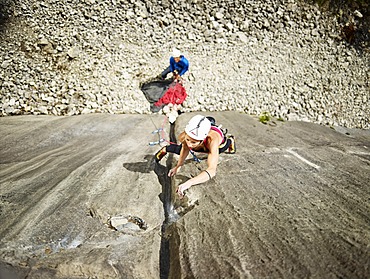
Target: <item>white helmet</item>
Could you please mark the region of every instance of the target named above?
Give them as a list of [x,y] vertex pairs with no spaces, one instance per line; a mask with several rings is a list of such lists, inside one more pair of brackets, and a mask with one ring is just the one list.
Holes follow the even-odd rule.
[[181,55],[181,54],[180,50],[179,50],[175,48],[174,47],[172,54],[173,57],[180,57]]
[[190,137],[196,140],[204,140],[207,136],[211,128],[211,122],[205,117],[201,115],[196,115],[189,121],[185,129],[186,134]]

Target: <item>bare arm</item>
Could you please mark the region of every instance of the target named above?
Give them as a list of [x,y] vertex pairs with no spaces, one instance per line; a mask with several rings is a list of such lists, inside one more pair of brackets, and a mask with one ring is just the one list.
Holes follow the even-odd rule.
[[183,192],[192,186],[198,184],[203,183],[209,180],[216,175],[216,171],[219,157],[218,146],[218,142],[219,142],[217,138],[213,138],[213,139],[210,143],[210,150],[207,161],[208,166],[206,170],[201,172],[196,176],[190,179],[184,183],[179,185],[177,189],[177,193],[178,193],[181,198],[184,194]]
[[187,145],[183,143],[182,142],[182,147],[180,153],[177,165],[169,171],[168,176],[174,176],[179,170],[184,163],[184,162],[187,157],[189,153],[189,149]]

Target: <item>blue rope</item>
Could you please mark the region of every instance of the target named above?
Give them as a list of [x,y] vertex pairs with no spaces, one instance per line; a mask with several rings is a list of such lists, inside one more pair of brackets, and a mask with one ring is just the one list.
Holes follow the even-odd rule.
[[202,162],[201,161],[195,154],[196,153],[192,150],[190,150],[191,155],[192,153],[193,159],[193,160],[197,162],[198,163]]

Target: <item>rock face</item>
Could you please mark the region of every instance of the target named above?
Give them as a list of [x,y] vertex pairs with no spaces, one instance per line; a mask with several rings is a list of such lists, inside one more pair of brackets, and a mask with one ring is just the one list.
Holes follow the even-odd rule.
[[[369,196],[370,163],[370,134],[366,131],[366,137],[355,137],[350,130],[345,135],[330,129],[307,123],[290,122],[277,124],[277,126],[264,125],[242,115],[237,116],[233,113],[213,114],[217,121],[227,127],[237,138],[237,154],[233,155],[223,154],[219,164],[216,178],[206,184],[192,187],[187,195],[188,199],[183,204],[196,206],[191,210],[173,226],[171,245],[176,248],[177,253],[171,259],[171,278],[203,278],[206,273],[208,278],[322,278],[326,277],[365,278],[369,276],[369,252],[367,248],[370,238],[368,223],[369,206],[365,198]],[[188,179],[206,167],[205,161],[198,165],[193,162],[185,165],[182,170]],[[179,175],[173,184],[178,185],[184,178]],[[184,117],[182,123],[179,128],[187,122]]]
[[[176,161],[176,156],[168,155],[157,165],[153,160],[153,155],[160,147],[147,144],[159,140],[161,136],[169,139],[169,131],[180,134],[192,113],[181,114],[173,126],[163,125],[163,115],[118,115],[96,114],[67,117],[37,116],[4,117],[0,119],[1,138],[0,161],[0,278],[55,278],[59,279],[96,278],[186,278],[208,278],[324,278],[330,277],[351,278],[369,278],[369,213],[370,136],[369,132],[341,128],[337,131],[317,124],[298,122],[269,122],[265,125],[243,113],[233,112],[215,112],[210,114],[236,137],[237,154],[221,154],[216,177],[209,182],[189,188],[183,201],[178,199],[174,192],[179,183],[197,174],[206,167],[206,160],[197,163],[189,157],[179,174],[171,181],[167,177],[168,170]],[[164,133],[150,133],[163,126]]]
[[[1,129],[6,135],[1,142],[1,171],[0,212],[2,221],[1,232],[1,255],[0,278],[10,278],[1,273],[8,264],[13,266],[13,271],[18,269],[18,278],[87,278],[119,278],[124,274],[132,276],[127,278],[159,278],[159,255],[161,248],[161,227],[164,220],[163,204],[158,196],[162,191],[160,181],[146,157],[151,151],[145,135],[150,135],[149,127],[159,121],[159,117],[96,115],[77,117],[21,117],[1,119]],[[22,143],[18,139],[23,138]]]
[[234,110],[256,115],[266,112],[286,120],[301,120],[330,125],[339,125],[352,128],[369,128],[369,6],[366,2],[336,10],[291,0],[257,1],[244,1],[188,0],[179,2],[171,1],[92,0],[44,1],[25,0],[20,2],[13,0],[2,0],[0,7],[0,48],[2,53],[0,63],[0,112],[1,116],[27,114],[72,115],[99,112],[118,114],[123,113],[150,113],[149,105],[139,88],[142,83],[155,77],[167,66],[172,47],[178,47],[190,61],[190,70],[186,77],[186,86],[189,96],[182,111],[221,111]]

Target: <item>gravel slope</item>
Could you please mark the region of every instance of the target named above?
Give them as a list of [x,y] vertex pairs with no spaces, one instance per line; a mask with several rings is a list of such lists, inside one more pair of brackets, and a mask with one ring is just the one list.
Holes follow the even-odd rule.
[[[189,96],[182,111],[217,111],[234,110],[256,115],[267,112],[273,116],[287,120],[303,120],[328,125],[337,125],[353,128],[369,128],[369,8],[366,4],[336,9],[288,0],[256,1],[205,1],[189,0],[176,3],[169,1],[96,0],[44,1],[27,1],[2,0],[0,6],[1,21],[0,44],[1,53],[0,68],[0,115],[38,114],[71,115],[101,112],[106,113],[151,113],[148,103],[140,90],[140,84],[158,75],[167,65],[171,50],[175,46],[181,49],[191,64],[185,83]],[[348,31],[352,25],[357,32]]]

